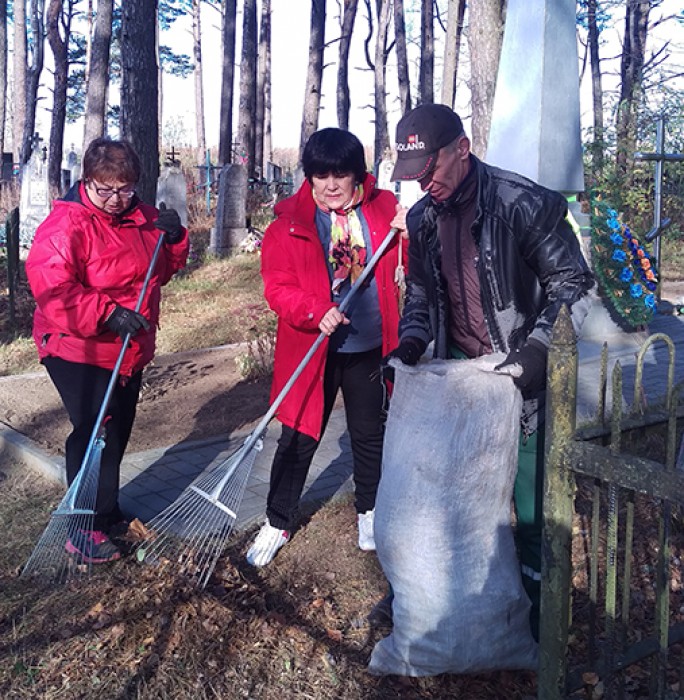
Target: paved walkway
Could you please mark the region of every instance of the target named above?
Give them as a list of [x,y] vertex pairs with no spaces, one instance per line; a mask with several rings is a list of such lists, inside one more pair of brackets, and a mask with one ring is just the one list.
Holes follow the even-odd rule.
[[[128,514],[147,521],[172,502],[201,471],[226,460],[245,438],[244,434],[216,440],[181,444],[165,448],[127,455],[122,465],[121,505]],[[671,307],[663,302],[662,311],[650,325],[647,333],[623,333],[613,324],[604,308],[597,304],[588,318],[578,348],[580,363],[578,386],[578,419],[580,423],[592,418],[596,414],[601,351],[604,341],[609,344],[609,387],[612,368],[619,360],[624,376],[623,403],[632,403],[636,355],[643,342],[650,334],[663,333],[671,338],[675,346],[675,382],[684,380],[684,318],[669,314]],[[333,411],[325,436],[312,465],[302,500],[319,502],[351,491],[352,462],[343,409]],[[272,421],[265,437],[263,450],[258,454],[246,487],[246,491],[237,519],[236,528],[245,528],[264,517],[271,461],[280,428],[277,421]],[[20,457],[53,477],[59,476],[63,463],[44,454],[37,446],[9,429],[0,429],[0,455],[5,451]],[[645,356],[644,373],[644,392],[648,401],[654,403],[666,394],[669,354],[666,344],[661,342],[652,346]]]

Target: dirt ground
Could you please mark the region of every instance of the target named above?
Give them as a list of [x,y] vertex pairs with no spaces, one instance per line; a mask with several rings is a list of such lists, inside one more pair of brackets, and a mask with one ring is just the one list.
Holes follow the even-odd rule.
[[[215,349],[192,351],[157,357],[145,370],[140,401],[128,451],[133,452],[174,445],[180,442],[227,435],[237,430],[249,429],[267,412],[271,378],[247,381],[241,377],[236,362],[238,356],[245,353],[244,345],[231,345]],[[70,430],[70,423],[57,393],[46,372],[0,378],[0,422],[27,436],[51,454],[63,454],[65,439]]]
[[[159,356],[146,368],[138,411],[128,451],[133,452],[174,445],[181,442],[224,436],[238,430],[248,430],[262,418],[269,406],[270,377],[246,381],[241,376],[235,359],[246,354],[246,345],[237,344],[214,348]],[[58,395],[45,372],[31,374],[0,378],[0,422],[27,436],[51,454],[63,454],[65,439],[71,427]],[[664,283],[662,298],[671,311],[684,303],[684,280]]]

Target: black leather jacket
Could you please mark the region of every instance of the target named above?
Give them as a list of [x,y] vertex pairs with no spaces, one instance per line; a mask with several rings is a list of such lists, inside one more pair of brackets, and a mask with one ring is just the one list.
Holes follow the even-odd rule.
[[[522,346],[530,336],[548,347],[552,327],[563,304],[568,304],[577,333],[590,307],[589,290],[594,286],[594,278],[581,252],[577,237],[566,220],[567,202],[560,193],[547,189],[517,174],[488,165],[471,155],[471,166],[478,183],[477,210],[472,232],[479,249],[477,265],[483,310],[493,350],[506,353]],[[410,237],[406,303],[400,325],[400,339],[415,337],[427,343],[434,340],[433,357],[448,358],[448,297],[441,271],[441,246],[436,226],[420,225],[430,196],[425,196],[410,209],[407,220]]]

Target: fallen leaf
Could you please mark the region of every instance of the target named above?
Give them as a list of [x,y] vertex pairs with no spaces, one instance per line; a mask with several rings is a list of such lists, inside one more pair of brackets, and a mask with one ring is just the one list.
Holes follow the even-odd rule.
[[585,684],[595,686],[599,682],[600,678],[598,674],[594,672],[586,672],[582,674],[582,679]]
[[342,632],[334,629],[326,628],[326,633],[328,637],[332,640],[337,642],[341,642],[343,637]]
[[98,630],[103,628],[110,624],[112,620],[112,616],[105,612],[103,612],[98,615],[97,619],[93,624],[93,629]]
[[110,642],[113,644],[117,643],[119,639],[123,637],[125,633],[125,625],[122,623],[117,623],[111,627],[110,634]]
[[104,604],[100,601],[93,605],[90,609],[86,614],[86,617],[97,617],[104,611]]
[[153,533],[138,518],[134,518],[130,523],[128,528],[127,535],[133,538],[142,540],[147,539],[151,537]]

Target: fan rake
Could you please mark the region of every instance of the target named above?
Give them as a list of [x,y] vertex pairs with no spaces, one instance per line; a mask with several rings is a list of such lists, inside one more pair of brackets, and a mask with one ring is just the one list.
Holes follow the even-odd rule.
[[[92,563],[81,563],[68,552],[66,547],[71,537],[80,532],[93,530],[102,452],[105,446],[104,423],[111,398],[131,335],[126,334],[101,404],[80,469],[58,506],[53,512],[43,533],[21,572],[21,578],[38,578],[50,581],[60,582],[91,572]],[[157,241],[135,308],[136,313],[140,310],[164,239],[163,231]]]
[[[255,429],[250,434],[241,447],[225,460],[196,478],[180,495],[177,499],[148,523],[146,536],[136,549],[136,558],[141,562],[158,564],[167,563],[177,567],[202,589],[207,585],[234,525],[248,479],[257,454],[263,447],[263,437],[271,420],[287,394],[327,336],[321,332]],[[345,310],[397,233],[393,227],[383,240],[339,306],[341,313]]]

